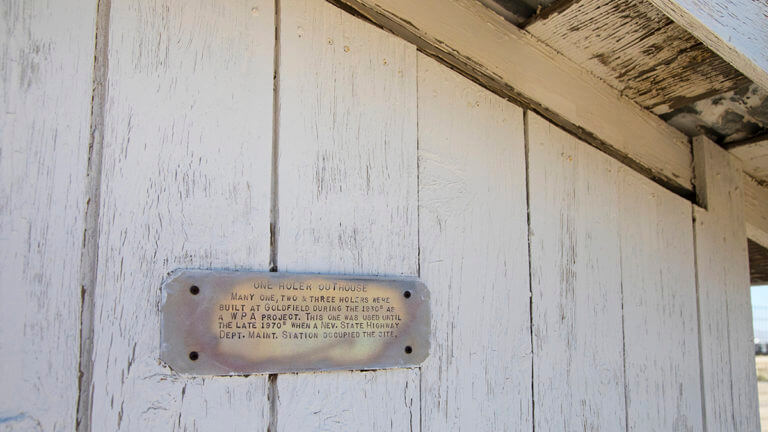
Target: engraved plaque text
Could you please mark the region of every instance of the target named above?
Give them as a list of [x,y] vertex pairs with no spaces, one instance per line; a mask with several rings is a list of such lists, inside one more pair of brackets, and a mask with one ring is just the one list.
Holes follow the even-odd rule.
[[193,270],[177,270],[163,286],[161,360],[180,373],[222,375],[347,369],[354,370],[414,366],[422,362],[429,353],[429,295],[425,285],[413,279],[392,279],[310,274]]

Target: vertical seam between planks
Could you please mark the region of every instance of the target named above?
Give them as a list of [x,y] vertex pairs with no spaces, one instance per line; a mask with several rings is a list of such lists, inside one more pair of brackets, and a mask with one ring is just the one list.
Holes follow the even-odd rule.
[[[280,116],[279,93],[280,37],[280,0],[274,0],[274,40],[273,63],[273,91],[272,142],[270,188],[270,223],[269,227],[270,237],[270,256],[269,268],[270,272],[278,272],[278,235],[277,228],[279,212],[278,203],[278,191],[279,139]],[[276,432],[278,423],[278,401],[277,374],[269,374],[267,396],[269,406],[267,432]]]
[[[627,370],[626,361],[627,357],[626,350],[625,316],[624,305],[623,265],[623,249],[622,236],[619,234],[619,268],[620,286],[621,308],[621,319],[622,341],[622,354],[623,370],[624,392],[625,431],[629,432],[628,399]],[[620,190],[619,196],[622,197],[623,195]],[[618,182],[622,180],[617,177]]]
[[702,417],[703,432],[707,432],[708,428],[706,410],[706,401],[703,352],[702,331],[701,312],[700,291],[699,270],[697,242],[698,233],[694,206],[692,203],[691,210],[693,229],[694,265],[694,273],[696,293],[698,341],[699,355],[699,366],[700,390]]
[[729,385],[731,405],[730,415],[733,428],[732,430],[737,430],[737,423],[735,415],[736,406],[736,402],[734,398],[733,383],[734,377],[733,366],[732,349],[731,345],[733,341],[733,337],[731,334],[730,324],[729,301],[727,287],[727,283],[726,281],[725,304],[726,332],[728,342],[727,344],[728,348],[728,360],[729,368],[728,366],[729,375],[728,379]]
[[280,116],[279,93],[280,31],[280,0],[275,0],[274,5],[274,28],[273,75],[273,93],[272,140],[270,194],[270,224],[269,228],[270,236],[270,258],[269,267],[271,272],[276,272],[278,267],[278,236],[277,227],[279,214],[278,201],[279,186],[278,181],[279,147],[279,126]]
[[[420,76],[419,59],[420,55],[417,49],[415,54],[416,84],[416,174],[417,228],[417,266],[416,273],[419,280],[421,279],[421,209],[420,191],[421,189],[420,174],[420,130],[419,125],[420,103],[420,96],[419,88]],[[422,393],[423,383],[422,365],[418,366],[419,376],[419,432],[423,432],[423,414],[424,410]]]
[[104,131],[108,66],[109,27],[111,0],[98,0],[96,6],[96,19],[94,33],[94,61],[92,79],[92,96],[90,118],[90,132],[88,146],[88,157],[86,169],[86,194],[85,222],[80,259],[79,277],[81,292],[79,359],[78,362],[78,382],[76,406],[76,431],[81,432],[91,431],[92,388],[93,384],[93,353],[95,290],[98,271],[100,200],[103,154],[103,135]]
[[278,412],[277,408],[279,396],[277,382],[278,374],[270,374],[268,377],[268,393],[267,395],[269,403],[269,421],[267,429],[267,432],[276,432],[278,423]]
[[534,352],[533,297],[531,245],[531,239],[532,235],[531,230],[530,191],[530,175],[529,152],[529,110],[523,109],[524,144],[525,174],[527,238],[528,260],[529,303],[529,324],[531,351],[531,419],[532,431],[535,431],[535,391]]

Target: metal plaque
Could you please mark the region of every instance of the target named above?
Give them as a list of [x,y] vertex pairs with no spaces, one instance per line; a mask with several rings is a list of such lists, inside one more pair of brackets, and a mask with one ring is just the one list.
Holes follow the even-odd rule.
[[176,270],[163,285],[162,300],[161,360],[178,372],[192,374],[227,375],[328,370],[359,370],[414,366],[419,364],[428,356],[430,325],[429,294],[424,284],[416,280],[310,274],[192,270]]

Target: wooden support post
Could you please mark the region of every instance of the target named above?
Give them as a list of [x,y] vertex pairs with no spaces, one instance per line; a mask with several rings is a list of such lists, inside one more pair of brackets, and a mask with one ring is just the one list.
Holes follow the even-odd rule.
[[697,285],[698,293],[703,400],[705,427],[709,431],[759,431],[759,422],[750,294],[741,164],[737,159],[704,137],[696,137],[694,141],[696,184],[700,202],[706,208],[694,207]]

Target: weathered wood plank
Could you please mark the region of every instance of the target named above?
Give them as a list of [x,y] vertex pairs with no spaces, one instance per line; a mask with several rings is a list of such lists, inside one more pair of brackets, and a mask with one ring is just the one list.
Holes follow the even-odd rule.
[[423,431],[470,430],[528,430],[532,429],[531,358],[524,139],[522,110],[427,57],[419,55],[419,198],[421,278],[432,291],[432,353],[422,367],[421,398]]
[[741,160],[744,172],[757,179],[768,184],[768,138],[764,138],[747,144],[729,148],[729,152]]
[[531,265],[535,425],[537,430],[624,430],[626,421],[622,320],[621,277],[619,231],[619,196],[618,175],[619,163],[554,126],[535,114],[528,113]]
[[703,429],[699,359],[697,309],[691,204],[622,166],[620,173],[620,228],[625,357],[627,424],[627,431],[699,431]]
[[272,0],[215,2],[166,0],[154,1],[112,0],[108,92],[105,123],[98,280],[95,303],[92,430],[175,430],[220,428],[222,418],[233,429],[266,428],[268,421],[267,378],[263,376],[244,378],[182,378],[159,363],[160,286],[167,273],[178,267],[220,267],[265,270],[269,262],[269,217],[272,129],[274,13]]
[[[415,47],[323,1],[305,0],[282,3],[280,16],[279,123],[277,261],[280,271],[295,271],[416,276],[418,265],[416,117],[416,51]],[[403,369],[364,373],[356,372],[280,375],[277,379],[277,430],[406,430],[418,427],[420,409],[418,401],[419,369]]]
[[3,105],[0,125],[0,430],[74,430],[76,426],[81,298],[80,265],[88,194],[87,167],[93,73],[96,1],[9,0],[0,4],[0,31],[3,47],[0,51],[0,99]]
[[401,431],[418,430],[420,414],[419,399],[419,369],[401,369],[383,371],[335,372],[318,373],[310,375],[304,374],[279,375],[277,380],[278,392],[276,422],[278,430],[295,431]]
[[742,174],[742,182],[744,193],[744,215],[747,237],[764,247],[768,248],[768,188],[761,185],[750,176],[746,174]]
[[759,431],[759,423],[749,280],[741,166],[738,160],[704,137],[696,137],[694,141],[697,187],[701,202],[707,209],[694,207],[696,259],[699,312],[705,427],[711,431]]
[[691,208],[689,203],[531,114],[528,121],[534,349],[534,391],[537,429],[654,430],[702,430],[700,375],[697,365],[699,357]]
[[692,190],[692,159],[687,137],[625,97],[590,73],[474,0],[336,0],[346,4],[399,35],[416,44],[422,49],[439,57],[503,95],[514,98],[544,114],[553,121],[615,157],[644,170],[647,175],[680,192]]
[[648,2],[633,0],[582,0],[565,9],[529,25],[525,29],[562,54],[607,82],[627,97],[644,107],[661,114],[712,94],[729,91],[750,83],[747,78]]
[[768,5],[765,1],[743,0],[715,0],[711,1],[691,0],[649,0],[657,7],[719,55],[764,89],[768,89],[768,16]]

